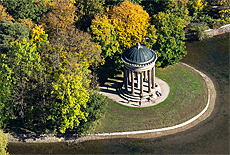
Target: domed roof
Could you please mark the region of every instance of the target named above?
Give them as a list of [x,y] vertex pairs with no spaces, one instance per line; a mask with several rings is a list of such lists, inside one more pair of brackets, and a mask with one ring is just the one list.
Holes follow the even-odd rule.
[[155,52],[152,50],[151,50],[145,46],[141,45],[140,44],[139,42],[138,44],[127,49],[122,53],[122,56],[123,60],[124,60],[130,63],[135,64],[144,64],[155,60],[157,56]]

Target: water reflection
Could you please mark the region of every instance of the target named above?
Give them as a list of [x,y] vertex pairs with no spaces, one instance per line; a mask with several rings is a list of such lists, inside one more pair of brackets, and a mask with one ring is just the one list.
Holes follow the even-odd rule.
[[203,153],[208,154],[210,153],[215,154],[229,154],[229,50],[230,52],[229,44],[230,40],[229,39],[230,33],[222,35],[213,38],[205,40],[201,42],[195,41],[186,43],[188,54],[182,61],[206,73],[214,82],[217,92],[217,98],[215,108],[212,114],[209,118],[192,128],[183,132],[162,137],[147,139],[114,139],[90,141],[77,144],[56,143],[38,144],[9,144],[9,151],[12,155],[17,153],[26,154],[86,154],[94,154],[98,153],[113,154],[113,153],[120,154],[141,153],[164,154],[174,153],[175,154],[194,153],[199,154]]

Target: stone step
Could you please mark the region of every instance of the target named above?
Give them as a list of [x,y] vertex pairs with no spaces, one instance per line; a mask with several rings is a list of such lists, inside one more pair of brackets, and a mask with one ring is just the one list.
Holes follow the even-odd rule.
[[[129,98],[130,100],[130,102],[139,102],[140,101],[140,97],[138,98],[131,96],[133,95],[128,95],[124,93],[121,92],[121,89],[117,89],[119,96],[124,99],[128,101]],[[143,98],[142,101],[143,102],[148,102],[148,99],[147,98]]]
[[[140,95],[132,94],[131,95],[128,91],[128,94],[125,90],[121,89],[120,90],[122,94],[123,94],[127,97],[133,98],[136,99],[140,99]],[[151,96],[149,94],[145,94],[143,97],[143,99],[148,98]]]

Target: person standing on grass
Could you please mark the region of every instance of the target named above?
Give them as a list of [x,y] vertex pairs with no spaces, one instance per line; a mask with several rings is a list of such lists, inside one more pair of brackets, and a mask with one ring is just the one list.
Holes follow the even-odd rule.
[[141,99],[139,102],[139,107],[141,107]]
[[130,101],[130,98],[128,98],[128,105]]

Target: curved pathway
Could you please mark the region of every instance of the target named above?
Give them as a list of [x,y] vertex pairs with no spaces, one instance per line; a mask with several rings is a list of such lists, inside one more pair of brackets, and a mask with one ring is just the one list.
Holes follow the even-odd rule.
[[208,90],[208,98],[206,107],[197,115],[191,119],[183,123],[173,126],[164,128],[148,130],[135,131],[125,132],[104,133],[98,134],[92,134],[85,137],[82,137],[76,140],[70,141],[73,142],[79,142],[87,140],[105,139],[112,138],[121,138],[125,137],[134,138],[143,138],[158,137],[160,136],[172,134],[183,131],[192,127],[196,125],[207,118],[208,117],[209,117],[212,112],[213,111],[216,97],[216,91],[214,85],[212,81],[208,76],[192,67],[186,64],[182,63],[184,65],[193,69],[199,73],[203,78],[206,83]]

